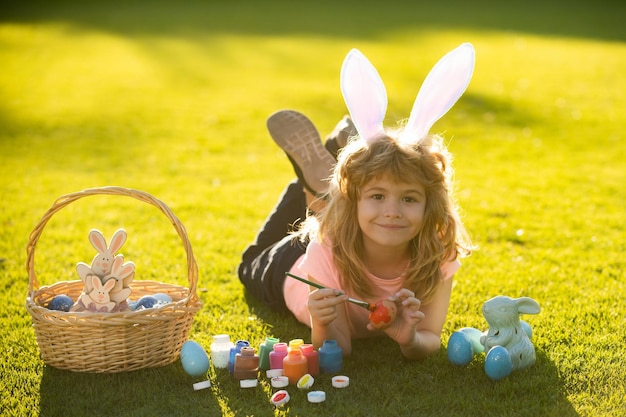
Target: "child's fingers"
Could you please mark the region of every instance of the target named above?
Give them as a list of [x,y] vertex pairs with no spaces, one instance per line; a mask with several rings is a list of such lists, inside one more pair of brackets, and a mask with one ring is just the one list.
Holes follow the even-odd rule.
[[336,314],[336,306],[345,302],[348,296],[344,295],[337,295],[338,291],[331,289],[320,289],[309,293],[308,308],[311,313],[319,317],[334,315]]
[[418,310],[417,311],[413,311],[410,313],[410,317],[417,320],[418,322],[424,320],[425,316],[426,315],[422,312]]
[[321,320],[327,321],[328,322],[332,321],[337,318],[337,314],[336,309],[332,307],[328,307],[317,311],[317,317]]
[[337,290],[333,289],[319,289],[309,294],[309,300],[319,303],[323,306],[335,306],[344,303],[348,297],[344,294]]
[[333,297],[339,298],[344,294],[340,291],[335,289],[329,288],[325,288],[321,289],[317,289],[313,291],[308,296],[314,299],[321,299]]
[[345,294],[339,295],[339,291],[332,289],[320,289],[309,293],[308,308],[312,318],[317,322],[323,324],[327,324],[335,320],[338,316],[336,306],[346,301],[347,297]]
[[417,299],[413,297],[403,299],[402,304],[403,306],[413,310],[419,310],[421,304],[420,300]]
[[403,288],[392,296],[390,299],[393,298],[393,301],[400,301],[401,305],[410,309],[414,310],[418,310],[421,306],[421,301],[415,297],[415,293],[409,289]]
[[407,298],[411,298],[411,297],[415,298],[415,293],[409,289],[403,288],[394,294],[394,297],[395,295],[396,299],[403,300]]
[[389,297],[388,296],[388,300],[395,302],[402,302],[408,298],[415,297],[415,293],[407,289],[404,288]]

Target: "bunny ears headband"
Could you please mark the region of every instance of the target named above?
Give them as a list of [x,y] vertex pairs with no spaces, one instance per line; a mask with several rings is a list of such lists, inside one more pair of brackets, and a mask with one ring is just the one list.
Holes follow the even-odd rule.
[[[418,144],[428,133],[431,127],[452,107],[465,91],[472,77],[475,59],[475,52],[472,44],[464,43],[441,58],[428,74],[417,95],[407,124],[400,138],[402,142]],[[387,96],[385,87],[376,69],[362,53],[356,49],[352,49],[345,58],[341,71],[341,90],[353,122],[361,138],[368,144],[373,143],[379,136],[384,134],[383,122],[387,108]]]

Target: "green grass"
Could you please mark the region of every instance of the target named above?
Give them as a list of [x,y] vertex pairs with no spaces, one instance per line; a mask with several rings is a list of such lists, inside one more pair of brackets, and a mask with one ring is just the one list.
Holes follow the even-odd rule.
[[[624,281],[626,181],[624,132],[626,117],[626,33],[623,23],[626,7],[619,1],[531,1],[519,6],[497,1],[391,2],[257,2],[253,1],[165,2],[33,2],[3,5],[0,14],[0,261],[1,412],[2,416],[215,415],[518,415],[523,416],[626,415],[626,285]],[[289,163],[265,132],[265,117],[279,108],[295,108],[309,115],[324,135],[346,111],[338,88],[340,63],[350,47],[359,47],[379,69],[389,91],[389,123],[407,116],[422,79],[444,52],[468,40],[477,48],[477,69],[466,96],[434,129],[449,138],[465,222],[479,248],[457,275],[443,341],[460,326],[487,327],[479,311],[483,302],[497,294],[534,297],[542,307],[540,315],[524,317],[533,325],[537,365],[496,383],[487,379],[479,356],[465,369],[450,365],[445,350],[422,362],[404,362],[396,346],[387,340],[358,341],[344,367],[352,382],[347,390],[334,390],[323,376],[316,387],[328,392],[324,405],[308,405],[304,393],[294,391],[288,407],[274,411],[268,400],[271,390],[266,382],[255,390],[241,390],[229,375],[211,370],[212,389],[195,393],[179,362],[163,368],[111,375],[71,373],[47,367],[41,361],[25,303],[28,284],[25,249],[30,231],[58,196],[86,188],[113,184],[144,190],[165,201],[185,224],[199,267],[199,295],[205,305],[194,321],[190,337],[208,347],[215,333],[228,333],[258,346],[266,336],[308,338],[307,328],[246,298],[235,272],[239,257],[292,173]],[[142,278],[185,284],[185,256],[175,232],[164,217],[150,207],[118,197],[77,201],[53,217],[37,246],[36,266],[41,284],[74,278],[74,264],[92,257],[87,230],[96,226],[109,235],[118,227],[126,227],[130,238],[122,251],[139,266]]]

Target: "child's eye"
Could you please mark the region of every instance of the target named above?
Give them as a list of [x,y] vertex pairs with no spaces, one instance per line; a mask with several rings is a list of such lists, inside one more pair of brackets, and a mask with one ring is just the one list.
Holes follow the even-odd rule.
[[416,198],[411,196],[407,196],[403,198],[403,201],[409,203],[413,203],[418,202],[420,201]]
[[374,194],[370,197],[375,200],[380,200],[384,199],[384,196],[381,194]]

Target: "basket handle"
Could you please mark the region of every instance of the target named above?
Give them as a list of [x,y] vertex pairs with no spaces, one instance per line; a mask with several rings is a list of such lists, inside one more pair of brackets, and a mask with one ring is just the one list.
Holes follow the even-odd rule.
[[189,292],[186,301],[197,298],[196,291],[197,286],[198,270],[197,264],[194,257],[193,252],[185,227],[164,202],[143,191],[115,186],[109,186],[82,190],[78,192],[67,194],[58,198],[51,207],[45,214],[30,234],[27,249],[27,262],[26,267],[29,277],[29,295],[31,296],[39,287],[34,267],[34,257],[36,245],[46,225],[53,215],[71,203],[88,196],[101,195],[119,195],[131,197],[143,202],[157,207],[170,221],[181,239],[187,258],[187,267],[189,288]]

